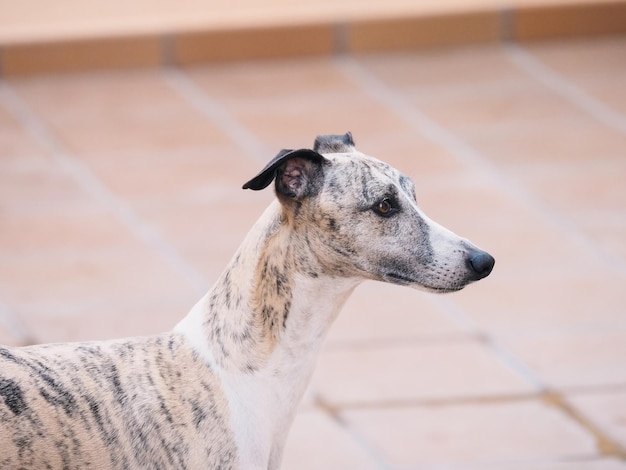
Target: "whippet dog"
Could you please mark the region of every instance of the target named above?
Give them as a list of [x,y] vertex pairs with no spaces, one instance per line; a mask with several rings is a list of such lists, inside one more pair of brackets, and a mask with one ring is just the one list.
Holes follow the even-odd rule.
[[102,342],[41,345],[22,348],[0,348],[0,469],[278,469],[288,429],[310,378],[328,329],[353,289],[364,280],[376,280],[438,292],[453,292],[490,274],[495,260],[488,254],[427,218],[417,205],[412,181],[389,165],[358,152],[349,133],[342,136],[319,136],[312,149],[284,150],[243,187],[259,191],[275,181],[276,198],[254,226],[218,281],[171,333]]

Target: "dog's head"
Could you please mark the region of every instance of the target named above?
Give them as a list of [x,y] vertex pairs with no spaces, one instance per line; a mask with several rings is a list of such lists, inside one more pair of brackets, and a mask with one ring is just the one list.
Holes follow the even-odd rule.
[[315,254],[319,266],[329,275],[360,277],[410,286],[438,292],[454,291],[489,275],[494,265],[493,257],[428,218],[417,206],[414,183],[391,166],[357,151],[350,133],[343,135],[329,135],[316,137],[313,149],[283,150],[255,177],[246,183],[242,188],[257,190],[265,188],[274,180],[276,193],[282,205],[285,218],[296,234]]

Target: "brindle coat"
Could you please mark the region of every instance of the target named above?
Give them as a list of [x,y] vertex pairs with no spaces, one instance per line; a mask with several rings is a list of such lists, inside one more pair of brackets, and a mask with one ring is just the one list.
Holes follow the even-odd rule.
[[495,264],[491,256],[427,218],[417,206],[413,182],[387,164],[356,151],[350,133],[342,136],[319,136],[312,150],[283,151],[243,187],[259,191],[275,180],[276,198],[250,232],[219,280],[170,334],[103,342],[45,345],[22,348],[0,348],[0,469],[205,469],[209,468],[278,469],[287,432],[314,368],[316,357],[332,321],[356,285],[367,278],[439,292],[451,292],[488,275]]

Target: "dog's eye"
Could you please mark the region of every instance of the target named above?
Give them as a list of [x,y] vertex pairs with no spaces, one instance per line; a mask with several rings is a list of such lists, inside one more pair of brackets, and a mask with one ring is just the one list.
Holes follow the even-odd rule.
[[388,217],[394,214],[398,209],[394,205],[391,199],[385,198],[378,202],[372,209],[379,215],[384,217]]

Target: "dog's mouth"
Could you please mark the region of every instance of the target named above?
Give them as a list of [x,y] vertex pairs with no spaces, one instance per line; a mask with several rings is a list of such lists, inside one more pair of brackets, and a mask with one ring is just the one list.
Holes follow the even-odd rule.
[[442,287],[443,286],[433,286],[426,283],[422,280],[412,278],[405,275],[394,272],[389,272],[385,274],[385,280],[397,284],[408,286],[418,286],[421,288],[430,292],[439,293],[447,293],[459,291],[465,287],[465,284],[457,285],[459,284]]

